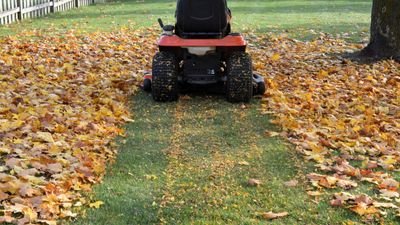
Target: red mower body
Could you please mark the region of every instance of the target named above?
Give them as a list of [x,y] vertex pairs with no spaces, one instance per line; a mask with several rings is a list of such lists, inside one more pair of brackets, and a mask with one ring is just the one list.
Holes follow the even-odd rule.
[[173,35],[169,36],[165,35],[161,36],[161,37],[158,42],[158,46],[163,47],[240,47],[245,48],[247,44],[244,38],[240,35],[238,35],[232,34],[220,39],[185,39],[181,38],[176,35]]
[[217,52],[221,52],[225,56],[226,56],[233,52],[245,52],[246,50],[247,44],[244,38],[239,34],[230,34],[222,38],[208,39],[190,39],[182,38],[174,34],[175,35],[162,35],[158,41],[159,51],[168,51],[173,52],[178,55],[181,55],[183,49],[194,47],[215,47]]

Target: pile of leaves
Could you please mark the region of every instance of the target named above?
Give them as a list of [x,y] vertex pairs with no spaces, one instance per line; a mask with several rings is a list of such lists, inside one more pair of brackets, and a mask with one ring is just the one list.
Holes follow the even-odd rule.
[[[322,35],[317,40],[307,42],[303,42],[284,37],[252,36],[252,53],[256,70],[267,78],[267,91],[262,103],[263,113],[275,115],[273,122],[283,128],[281,135],[292,141],[307,160],[314,161],[316,167],[321,174],[314,173],[306,175],[316,190],[310,192],[314,197],[325,189],[342,190],[332,196],[331,205],[346,207],[358,214],[372,217],[386,215],[386,208],[395,209],[399,214],[399,183],[394,176],[400,169],[400,63],[390,60],[374,62],[365,62],[349,57],[362,48],[362,44],[351,44]],[[360,184],[366,187],[373,187],[368,189],[360,189]]]
[[137,90],[137,77],[150,68],[151,59],[149,55],[155,50],[154,40],[157,39],[152,31],[137,32],[125,29],[109,33],[95,33],[82,35],[73,31],[61,34],[51,35],[33,31],[0,40],[0,219],[0,223],[40,223],[55,224],[57,219],[62,218],[75,217],[82,206],[91,204],[96,207],[100,202],[92,203],[80,193],[90,191],[92,185],[101,181],[105,171],[105,164],[117,154],[111,140],[118,135],[123,135],[122,124],[130,119],[128,97]]

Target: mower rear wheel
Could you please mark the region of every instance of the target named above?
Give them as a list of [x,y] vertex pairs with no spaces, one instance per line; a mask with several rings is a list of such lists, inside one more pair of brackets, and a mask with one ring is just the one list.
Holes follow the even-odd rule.
[[227,73],[226,92],[227,100],[230,102],[249,102],[253,95],[253,81],[252,62],[251,58],[249,54],[245,52],[234,52],[228,59],[226,63],[227,67]]
[[174,54],[169,52],[157,52],[153,59],[152,74],[153,75],[152,80],[152,95],[154,100],[160,102],[176,101],[178,98],[179,89],[178,91],[178,63]]

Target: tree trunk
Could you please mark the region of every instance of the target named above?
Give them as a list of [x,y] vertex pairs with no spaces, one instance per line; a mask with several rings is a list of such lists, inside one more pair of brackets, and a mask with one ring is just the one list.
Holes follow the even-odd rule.
[[364,50],[365,53],[371,56],[384,57],[389,57],[400,58],[400,0],[373,0],[371,31],[370,44]]

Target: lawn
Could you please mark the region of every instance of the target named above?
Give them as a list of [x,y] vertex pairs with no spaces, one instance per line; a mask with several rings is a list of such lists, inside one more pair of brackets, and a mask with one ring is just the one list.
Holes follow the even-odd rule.
[[[261,0],[250,1],[244,0],[227,1],[234,15],[233,29],[239,31],[253,30],[259,32],[287,32],[296,37],[306,38],[315,36],[319,32],[326,32],[334,34],[341,34],[346,33],[356,40],[360,40],[360,33],[368,32],[371,6],[371,1],[365,0],[344,1],[340,0],[315,0],[311,1],[301,0],[277,0],[273,1]],[[92,32],[97,30],[108,31],[124,26],[136,29],[142,27],[157,26],[157,18],[163,18],[166,23],[173,23],[174,19],[175,1],[145,0],[141,1],[131,0],[125,0],[103,5],[91,6],[53,15],[37,20],[26,21],[22,23],[0,28],[0,35],[16,33],[24,30],[39,29],[50,29],[54,31],[62,31],[68,29],[75,29],[84,32]]]
[[[109,168],[102,184],[95,186],[93,193],[88,194],[93,201],[101,200],[105,203],[98,209],[87,209],[84,217],[73,221],[63,221],[64,224],[264,224],[334,224],[361,222],[361,218],[346,209],[330,207],[328,198],[323,197],[316,203],[307,193],[310,187],[304,175],[314,170],[290,144],[278,137],[266,137],[265,130],[278,131],[280,129],[270,123],[271,117],[260,114],[260,99],[255,99],[245,106],[227,103],[222,96],[209,96],[205,94],[190,94],[176,103],[160,104],[153,102],[149,94],[142,92],[130,98],[130,106],[134,121],[125,125],[126,135],[116,140],[119,151],[117,159]],[[327,1],[287,0],[233,0],[228,2],[234,17],[233,30],[247,32],[279,34],[286,33],[291,37],[308,39],[318,36],[320,31],[359,42],[367,38],[370,16],[371,0]],[[145,0],[126,0],[100,5],[96,5],[59,13],[42,18],[0,27],[0,36],[16,34],[34,29],[55,34],[72,29],[82,33],[98,31],[108,32],[122,28],[140,29],[157,25],[156,18],[163,18],[165,23],[173,23],[175,1]],[[288,211],[288,216],[271,222],[264,220],[261,215],[267,211],[279,212]],[[258,187],[249,186],[247,181],[251,178],[263,181]],[[284,183],[295,178],[299,183],[294,187],[286,187]]]

